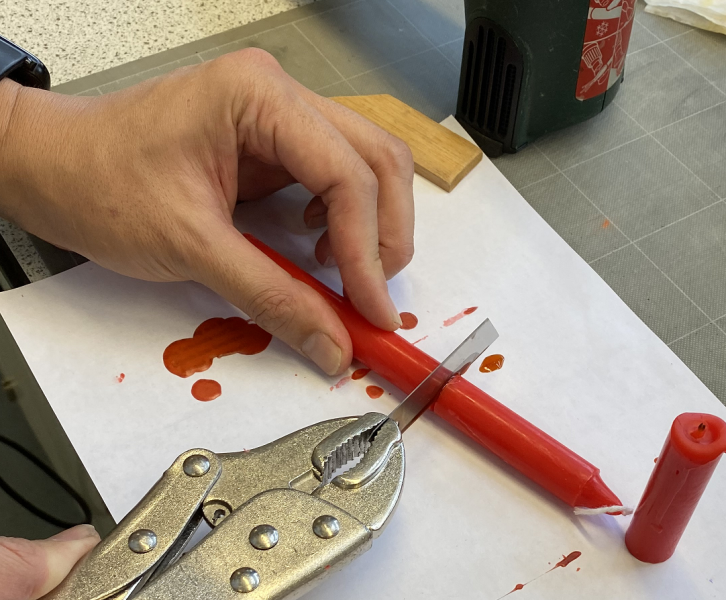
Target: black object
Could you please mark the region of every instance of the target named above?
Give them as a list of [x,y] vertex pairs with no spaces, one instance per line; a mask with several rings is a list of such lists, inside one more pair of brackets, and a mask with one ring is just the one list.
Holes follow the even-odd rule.
[[50,75],[46,67],[38,58],[1,36],[0,37],[0,80],[7,77],[24,86],[49,90],[51,85]]
[[30,512],[50,524],[62,528],[69,528],[82,523],[91,523],[92,513],[87,503],[77,492],[54,471],[33,454],[16,442],[0,434],[0,443],[4,444],[19,453],[35,465],[72,497],[83,513],[84,517],[83,521],[77,522],[69,522],[51,515],[38,507],[19,493],[6,481],[0,475],[0,488],[4,491],[14,500]]
[[581,122],[598,114],[613,100],[619,88],[634,14],[634,0],[498,0],[465,0],[466,27],[456,117],[480,147],[490,156],[516,152],[543,134]]

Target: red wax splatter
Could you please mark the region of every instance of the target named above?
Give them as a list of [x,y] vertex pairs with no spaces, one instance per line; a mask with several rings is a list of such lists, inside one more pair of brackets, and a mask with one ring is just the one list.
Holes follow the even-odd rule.
[[402,322],[401,329],[405,330],[409,330],[414,328],[418,325],[418,321],[417,317],[413,314],[409,312],[403,312],[399,315]]
[[602,224],[602,228],[604,229],[606,229],[610,226],[611,222],[607,219],[606,218]]
[[582,553],[579,551],[575,551],[563,557],[563,559],[557,563],[552,569],[559,567],[566,567],[575,560],[580,557]]
[[200,379],[193,384],[191,391],[192,394],[195,399],[205,402],[213,400],[219,397],[222,393],[221,386],[217,381],[206,379]]
[[576,570],[578,573],[580,571],[580,567],[579,566]]
[[476,311],[478,307],[471,307],[464,310],[450,318],[446,319],[443,323],[444,328],[452,325],[466,316],[471,314]]
[[125,375],[124,373],[120,373],[116,378],[117,382],[120,383],[125,379]]
[[481,364],[479,368],[480,372],[486,373],[494,371],[501,369],[504,363],[504,359],[503,355],[499,354],[495,354],[486,357]]
[[510,593],[521,590],[525,587],[526,584],[517,583]]
[[423,341],[428,338],[428,335],[425,335],[425,336],[417,340],[412,343],[414,345],[418,344],[418,343]]
[[180,377],[188,377],[195,373],[205,371],[211,367],[213,359],[237,353],[247,355],[261,353],[270,343],[272,336],[254,323],[250,323],[239,317],[212,318],[205,321],[196,329],[192,338],[181,339],[170,344],[164,351],[163,360],[166,367],[170,372]]
[[658,457],[655,457],[654,459],[654,463],[658,464],[657,463],[658,461]]
[[342,378],[341,378],[337,383],[330,387],[330,391],[341,388],[345,385],[350,381],[352,377],[350,376],[346,376]]
[[371,385],[366,387],[366,392],[370,398],[375,399],[380,397],[384,392],[384,391],[380,386]]
[[357,380],[361,379],[367,375],[370,371],[372,369],[364,368],[363,368],[355,370],[351,376],[352,381],[353,380]]

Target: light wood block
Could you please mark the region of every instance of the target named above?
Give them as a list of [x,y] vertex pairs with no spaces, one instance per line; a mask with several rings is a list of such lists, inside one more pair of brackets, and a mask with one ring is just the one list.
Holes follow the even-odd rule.
[[461,180],[483,157],[482,151],[475,145],[397,99],[390,95],[377,95],[334,97],[333,100],[355,111],[388,132],[406,142],[413,154],[416,172],[448,192],[454,189]]

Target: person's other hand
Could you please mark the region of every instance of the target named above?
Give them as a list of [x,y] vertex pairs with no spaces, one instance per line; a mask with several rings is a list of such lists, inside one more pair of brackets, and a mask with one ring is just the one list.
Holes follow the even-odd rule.
[[289,77],[268,53],[250,48],[101,98],[68,97],[20,87],[6,80],[0,83],[0,92],[15,94],[14,107],[4,135],[0,116],[0,213],[29,231],[57,245],[72,250],[123,274],[154,281],[194,280],[207,285],[248,314],[256,323],[317,363],[327,374],[336,374],[348,367],[353,355],[349,335],[333,310],[314,291],[294,280],[244,239],[231,223],[236,201],[260,198],[297,180],[316,196],[304,212],[308,227],[328,226],[316,246],[316,256],[322,264],[338,264],[347,296],[370,323],[394,331],[401,323],[385,282],[412,259],[414,214],[412,193],[413,163],[408,146],[351,111],[302,87]]
[[92,525],[79,525],[45,540],[30,541],[25,539],[0,537],[0,600],[36,600],[49,592],[60,584],[76,563],[101,540]]

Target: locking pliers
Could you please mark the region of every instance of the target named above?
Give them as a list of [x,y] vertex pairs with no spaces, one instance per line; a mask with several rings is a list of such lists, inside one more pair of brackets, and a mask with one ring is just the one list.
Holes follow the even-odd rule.
[[[239,599],[242,592],[247,599],[295,599],[370,548],[393,514],[403,488],[405,460],[401,433],[396,422],[383,414],[369,413],[361,417],[341,418],[317,423],[258,448],[237,453],[217,454],[205,449],[192,449],[180,455],[141,501],[96,548],[83,559],[60,586],[46,596],[45,600],[208,600]],[[186,554],[184,549],[204,519],[214,530]],[[358,457],[360,461],[341,475],[335,472]]]

